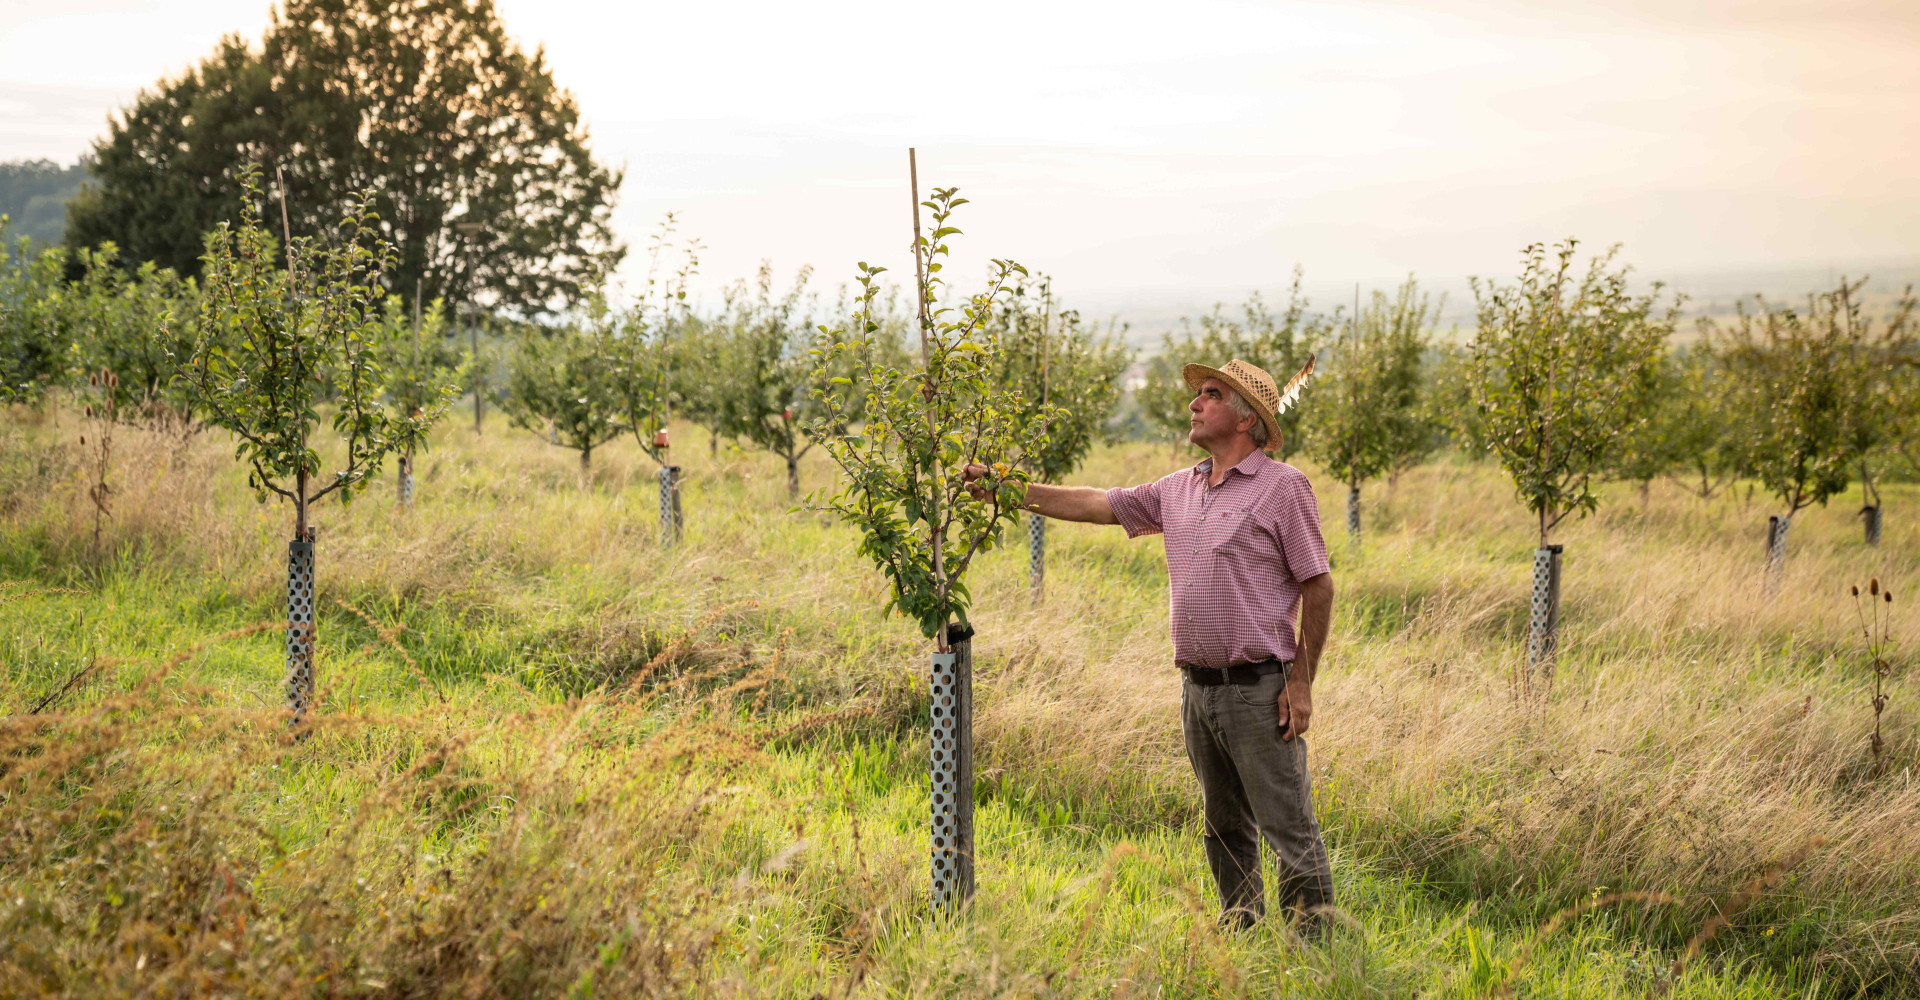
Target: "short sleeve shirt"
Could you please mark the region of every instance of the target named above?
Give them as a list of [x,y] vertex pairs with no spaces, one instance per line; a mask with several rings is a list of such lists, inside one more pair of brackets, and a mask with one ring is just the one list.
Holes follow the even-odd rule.
[[1222,667],[1268,660],[1292,660],[1295,653],[1295,616],[1301,582],[1329,571],[1327,551],[1320,527],[1317,501],[1307,476],[1257,450],[1227,472],[1219,486],[1208,487],[1212,459],[1150,483],[1107,491],[1108,504],[1130,537],[1162,532],[1169,571],[1171,630],[1177,666]]

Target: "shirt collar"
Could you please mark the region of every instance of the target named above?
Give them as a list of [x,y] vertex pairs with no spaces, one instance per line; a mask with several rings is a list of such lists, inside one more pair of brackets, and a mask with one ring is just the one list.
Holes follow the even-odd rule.
[[[1249,477],[1257,477],[1261,469],[1273,463],[1263,450],[1257,448],[1240,462],[1227,470],[1229,475],[1236,472]],[[1210,474],[1214,460],[1210,457],[1199,462],[1191,471],[1194,475],[1203,476]]]

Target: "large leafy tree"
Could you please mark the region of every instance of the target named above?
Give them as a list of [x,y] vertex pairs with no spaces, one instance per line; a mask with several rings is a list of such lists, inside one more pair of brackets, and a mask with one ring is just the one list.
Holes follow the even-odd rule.
[[240,165],[257,161],[284,174],[286,203],[295,236],[320,233],[363,193],[396,260],[385,277],[389,290],[458,302],[474,299],[524,314],[551,312],[597,281],[625,252],[612,233],[610,213],[621,175],[593,161],[574,99],[553,81],[540,51],[528,55],[512,42],[489,0],[288,0],[274,13],[258,47],[231,35],[201,65],[140,95],[95,146],[94,180],[70,206],[66,238],[75,247],[113,240],[131,265],[151,259],[185,276],[199,273],[202,233],[240,213]]

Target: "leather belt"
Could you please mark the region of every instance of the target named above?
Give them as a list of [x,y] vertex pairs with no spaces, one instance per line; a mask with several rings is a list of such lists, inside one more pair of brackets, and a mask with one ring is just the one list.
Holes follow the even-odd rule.
[[1291,661],[1268,660],[1256,663],[1233,665],[1225,668],[1187,667],[1182,668],[1188,680],[1197,686],[1244,685],[1254,684],[1267,675],[1288,670],[1292,665]]

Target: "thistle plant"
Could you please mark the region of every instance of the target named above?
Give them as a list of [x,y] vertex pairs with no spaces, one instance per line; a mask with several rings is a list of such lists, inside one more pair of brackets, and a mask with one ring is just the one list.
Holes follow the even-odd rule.
[[[1029,475],[1021,466],[1024,455],[1041,444],[1022,435],[1020,395],[994,378],[1001,348],[992,323],[1010,280],[1027,272],[1013,261],[994,260],[986,290],[950,305],[941,271],[957,228],[949,225],[953,211],[967,201],[947,187],[920,204],[931,211],[935,229],[914,244],[926,268],[917,278],[922,303],[918,316],[920,364],[895,366],[877,337],[886,330],[874,308],[884,268],[860,262],[855,329],[824,330],[815,349],[815,414],[807,430],[845,475],[839,487],[809,494],[808,508],[831,511],[860,530],[860,553],[872,560],[888,579],[893,593],[885,608],[911,618],[945,652],[949,622],[965,625],[971,598],[964,579],[976,556],[993,548],[1015,518]],[[975,500],[962,478],[966,464],[993,459],[993,476],[979,482],[989,499]]]
[[1883,772],[1885,765],[1885,746],[1881,728],[1882,717],[1889,699],[1883,687],[1891,672],[1890,654],[1892,649],[1891,624],[1893,596],[1890,589],[1883,589],[1877,576],[1870,579],[1864,603],[1859,585],[1850,586],[1863,643],[1863,649],[1873,681],[1873,691],[1870,703],[1873,713],[1873,728],[1869,739],[1876,777]]

